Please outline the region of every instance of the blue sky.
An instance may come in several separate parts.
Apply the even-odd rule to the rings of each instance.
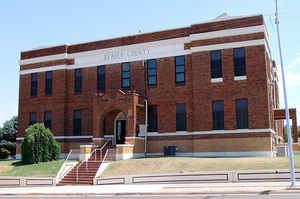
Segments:
[[[279,66],[278,46],[276,41],[274,18],[275,7],[274,0],[228,0],[224,1],[218,0],[147,0],[130,0],[124,1],[120,0],[102,1],[97,0],[93,1],[72,0],[68,1],[55,0],[47,1],[32,1],[10,0],[1,2],[0,11],[0,53],[1,57],[0,100],[0,126],[18,112],[19,76],[19,66],[20,52],[41,46],[76,43],[128,35],[138,33],[138,31],[147,32],[184,26],[212,19],[225,12],[232,16],[259,14],[264,14],[269,31],[273,57]],[[300,23],[299,0],[279,0],[281,37],[283,52],[284,64],[286,72],[289,106],[298,108],[298,124],[300,124],[300,97],[299,93],[300,83]]]

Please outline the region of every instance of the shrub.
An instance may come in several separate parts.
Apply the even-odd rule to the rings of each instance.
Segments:
[[[50,130],[45,128],[44,124],[40,124],[38,123],[28,127],[26,130],[26,135],[22,144],[21,148],[22,160],[24,164],[31,164],[41,162],[45,162],[55,160],[57,160],[61,151],[61,147],[59,143],[55,141],[55,140],[51,131]]]
[[[18,130],[18,120],[17,116],[14,116],[14,117],[7,121],[5,121],[2,128],[0,128],[0,159],[6,159],[10,154],[11,156],[15,155],[16,151],[16,138]]]
[[[10,142],[11,141],[1,140],[0,145],[0,159],[5,159],[10,155],[14,155],[14,153],[16,149],[16,143]]]

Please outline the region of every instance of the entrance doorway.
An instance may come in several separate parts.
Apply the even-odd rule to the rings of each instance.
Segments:
[[[116,128],[115,126],[116,132],[116,137],[115,135],[116,140],[116,144],[123,144],[125,143],[126,127],[126,120],[116,120]]]

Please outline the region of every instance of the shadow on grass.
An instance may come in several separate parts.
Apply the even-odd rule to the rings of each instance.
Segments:
[[[13,162],[12,165],[16,167],[20,166],[24,166],[25,164],[21,161],[16,161],[18,162]]]
[[[259,193],[261,195],[269,195],[271,192],[271,190],[266,190]]]

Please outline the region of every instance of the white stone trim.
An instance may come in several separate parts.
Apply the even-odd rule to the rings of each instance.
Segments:
[[[253,26],[240,28],[228,29],[217,31],[207,32],[203,33],[191,34],[190,37],[190,41],[200,40],[204,40],[209,39],[223,37],[234,36],[248,34],[256,33],[261,32],[265,32],[265,26],[263,25],[259,25],[257,26]]]
[[[125,137],[125,139],[139,139],[144,140],[144,137],[136,137],[132,136],[134,137]]]
[[[236,76],[235,75],[234,80],[238,81],[241,80],[247,80],[247,76]]]
[[[113,138],[115,136],[113,135],[104,135],[104,137],[108,137],[109,139],[109,137]]]
[[[240,133],[257,133],[270,132],[274,134],[275,134],[274,130],[272,129],[238,129],[234,130],[217,130],[205,131],[201,131],[183,132],[175,132],[157,133],[149,133],[146,135],[151,136],[170,136],[187,135],[193,135],[210,134],[223,134]]]
[[[216,83],[223,82],[223,78],[212,78],[211,81],[211,83]]]
[[[22,65],[21,68],[20,75],[28,74],[32,73],[66,69],[70,70],[78,68],[93,67],[100,65],[113,64],[118,63],[160,58],[191,54],[193,52],[197,52],[239,47],[259,45],[265,45],[267,53],[269,54],[268,40],[263,39],[229,43],[204,46],[193,47],[191,49],[184,49],[184,44],[196,40],[201,40],[221,37],[238,35],[262,32],[266,33],[266,29],[264,25],[257,26],[252,26],[241,28],[230,29],[196,34],[191,34],[190,36],[163,40],[158,41],[141,43],[129,45],[108,48],[89,51],[69,54],[64,53],[62,54],[46,56],[22,60],[20,61],[20,65],[36,63],[61,59],[75,59],[75,65],[62,65],[38,68],[34,69],[22,70]],[[110,55],[114,54],[118,55],[112,59],[105,59]],[[136,54],[132,54],[132,52],[139,52]]]
[[[117,64],[118,63],[131,62],[145,60],[152,59],[156,59],[160,58],[177,56],[190,54],[190,50],[183,50],[184,46],[184,43],[179,46],[183,49],[181,50],[176,50],[176,46],[169,46],[170,50],[159,50],[151,55],[142,57],[137,57],[125,59],[119,59],[112,61],[104,61],[100,59],[99,60],[99,55],[87,57],[83,57],[82,59],[86,59],[85,60],[81,62],[80,58],[75,59],[75,64],[73,65],[69,65],[68,68],[70,70],[80,68],[84,68],[95,67],[101,65]]]
[[[103,65],[119,63],[136,61],[148,59],[155,59],[159,58],[177,56],[190,54],[194,52],[198,52],[216,50],[241,47],[261,45],[266,45],[265,39],[253,40],[239,42],[235,42],[219,44],[203,46],[191,47],[191,49],[184,50],[184,44],[186,39],[178,38],[177,43],[170,42],[169,45],[165,46],[161,44],[156,46],[151,45],[147,43],[137,44],[133,44],[136,45],[144,45],[138,49],[132,49],[127,46],[116,47],[112,48],[113,50],[108,51],[107,49],[96,50],[98,53],[92,51],[84,52],[87,56],[84,56],[79,53],[78,57],[75,57],[75,65],[63,65],[55,66],[24,70],[20,70],[20,75],[28,74],[32,73],[49,71],[65,69],[70,70],[79,68],[83,68],[94,67],[99,65]],[[115,53],[127,52],[126,50],[130,51],[139,50],[146,50],[149,54],[143,56],[118,58],[111,60],[105,60],[105,52],[112,54]],[[71,54],[67,55],[74,58],[75,54]],[[152,41],[148,43],[153,43]],[[132,47],[133,45],[128,45]],[[268,48],[265,49],[268,51]]]
[[[33,73],[44,72],[49,71],[62,70],[67,69],[66,65],[58,65],[54,66],[44,67],[32,69],[22,70],[20,70],[20,75],[30,74]]]
[[[216,50],[225,49],[237,48],[250,46],[265,45],[265,39],[259,39],[257,40],[253,40],[237,42],[224,43],[220,44],[216,44],[203,46],[191,47],[191,51],[194,52],[200,52]]]
[[[93,141],[99,141],[104,140],[104,138],[92,138]]]
[[[92,148],[94,146],[92,145],[80,145],[80,148]]]
[[[135,145],[131,144],[118,144],[115,146],[120,147],[133,147]]]
[[[186,43],[190,42],[189,37],[180,37],[178,38],[168,39],[156,41],[139,43],[135,44],[120,46],[107,48],[89,51],[87,51],[76,53],[68,54],[68,58],[73,58],[75,59],[81,57],[93,56],[101,54],[108,53],[114,51],[119,51],[123,50],[125,51],[132,50],[136,50],[153,48],[171,46],[177,46],[177,45]]]
[[[33,58],[20,60],[19,64],[22,65],[37,63],[49,61],[59,60],[61,59],[65,59],[69,56],[68,55],[67,53],[63,53],[61,54],[52,55]]]
[[[55,139],[88,139],[93,138],[93,136],[54,136]],[[24,137],[19,137],[17,138],[15,139],[17,140],[24,140]]]
[[[168,45],[172,45],[180,43],[187,43],[191,41],[208,39],[222,37],[239,35],[255,33],[260,32],[264,32],[266,35],[266,27],[263,25],[256,26],[252,26],[240,28],[228,29],[218,31],[214,31],[202,33],[192,34],[190,36],[171,39],[162,40],[158,41],[133,44],[125,46],[121,46],[102,49],[95,50],[76,53],[68,54],[65,53],[34,58],[20,60],[20,65],[30,64],[48,61],[70,58],[76,58],[90,56],[94,56],[106,52],[113,50],[116,50],[124,48],[133,48],[150,47],[154,47]]]
[[[184,153],[176,152],[176,157],[273,157],[274,155],[275,154],[271,151],[252,151],[248,152],[200,152],[188,153]],[[161,153],[147,153],[147,155],[152,156],[162,156],[165,154]]]

